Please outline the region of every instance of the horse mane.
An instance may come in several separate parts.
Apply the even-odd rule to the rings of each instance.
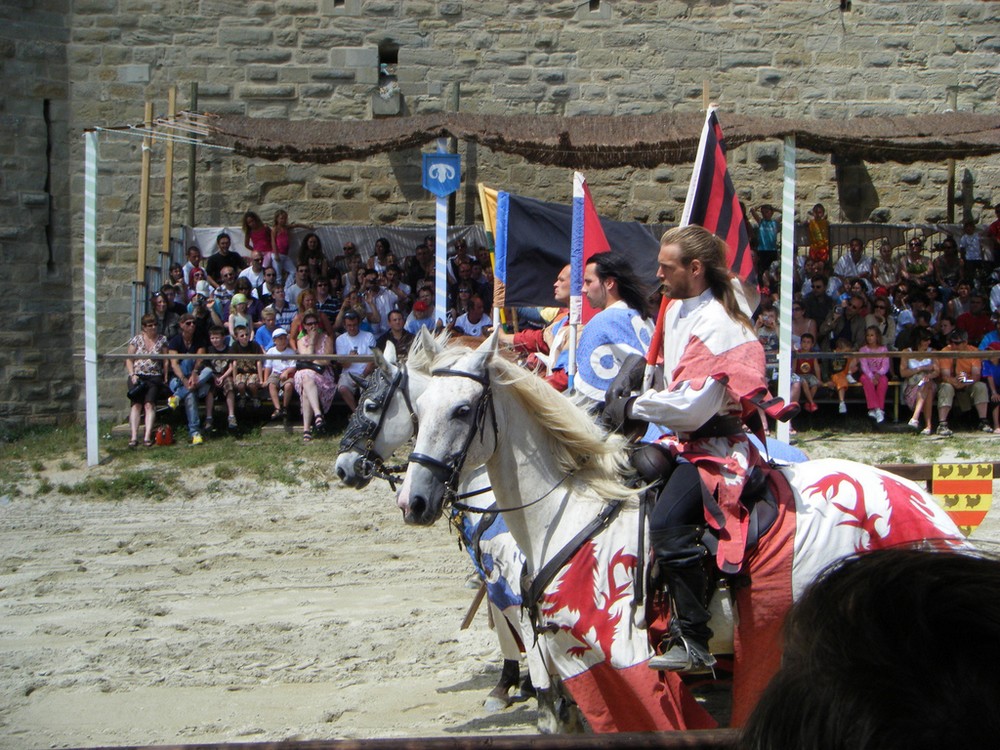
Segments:
[[[501,356],[494,356],[489,360],[493,384],[507,389],[523,408],[525,416],[538,422],[547,438],[546,450],[556,461],[561,471],[572,474],[572,483],[588,490],[604,500],[636,498],[637,491],[624,483],[634,473],[625,456],[625,439],[619,435],[606,433],[595,421],[584,405],[591,403],[583,399],[571,399],[552,388],[544,379]],[[431,369],[453,367],[459,359],[474,350],[462,346],[447,346],[432,362]]]

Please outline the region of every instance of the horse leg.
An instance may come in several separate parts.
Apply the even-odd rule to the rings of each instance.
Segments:
[[[511,704],[510,689],[518,685],[520,678],[519,660],[504,658],[503,665],[499,681],[489,694],[484,704],[485,709],[491,713],[504,710]]]
[[[536,692],[538,706],[537,727],[540,734],[581,734],[586,732],[586,723],[578,707],[559,680],[553,680],[552,686],[547,689],[541,689]]]
[[[500,678],[497,684],[489,694],[484,704],[485,709],[491,713],[501,711],[509,707],[512,702],[510,694],[510,689],[517,686],[520,680],[520,665],[521,647],[517,634],[504,611],[491,601],[488,601],[491,617],[504,660]]]

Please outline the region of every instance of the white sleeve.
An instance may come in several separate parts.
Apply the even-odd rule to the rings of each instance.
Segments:
[[[682,382],[676,389],[659,391],[651,389],[641,395],[633,402],[630,410],[631,416],[666,427],[676,432],[690,433],[696,430],[721,411],[727,398],[726,386],[709,376],[701,390],[695,389],[689,381]]]

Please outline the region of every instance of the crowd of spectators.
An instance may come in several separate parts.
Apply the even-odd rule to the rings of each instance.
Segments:
[[[901,249],[884,239],[867,247],[862,238],[852,238],[838,257],[830,242],[824,207],[818,203],[809,214],[809,246],[795,259],[793,288],[791,345],[795,354],[791,395],[806,412],[817,411],[816,390],[822,386],[837,394],[839,412],[846,415],[848,386],[860,383],[871,420],[880,425],[885,419],[885,403],[889,381],[900,381],[903,400],[911,411],[908,425],[923,434],[952,435],[951,416],[957,412],[975,412],[979,430],[1000,435],[1000,393],[997,380],[1000,351],[1000,269],[991,250],[1000,248],[1000,204],[995,207],[997,220],[984,229],[969,220],[957,236],[945,235],[929,248],[921,236],[912,236]],[[751,208],[762,297],[755,320],[772,375],[776,378],[778,338],[776,312],[779,305],[780,271],[776,246],[781,219],[771,206]],[[930,357],[919,354],[928,351],[966,352],[997,351],[997,357]],[[833,353],[819,358],[806,356],[811,352]],[[891,352],[907,352],[914,356],[893,356]]]
[[[459,238],[449,247],[447,311],[442,321],[435,314],[434,236],[398,254],[384,237],[377,239],[366,258],[353,241],[345,241],[337,253],[327,250],[311,227],[289,223],[287,212],[277,211],[273,227],[266,225],[254,211],[247,211],[242,219],[246,255],[236,251],[227,232],[220,233],[208,254],[194,244],[186,252],[187,264],[172,264],[167,282],[152,295],[142,333],[129,342],[130,353],[161,352],[178,355],[164,366],[156,360],[129,360],[132,437],[129,445],[137,446],[140,417],[145,413],[147,434],[156,419],[151,404],[164,395],[172,409],[184,405],[191,442],[199,445],[214,428],[215,401],[225,402],[227,429],[238,430],[242,413],[270,397],[272,420],[289,419],[296,404],[302,417],[303,435],[307,442],[324,426],[325,415],[338,397],[353,411],[359,384],[374,366],[367,361],[331,360],[330,354],[339,357],[366,356],[392,342],[399,358],[404,359],[419,328],[445,326],[459,334],[481,335],[489,331],[494,287],[489,253],[483,248],[471,249]],[[297,247],[293,247],[291,229],[308,230]],[[317,354],[316,360],[286,358],[303,354]],[[140,389],[135,382],[152,383],[158,382]],[[257,359],[229,355],[258,355]],[[204,403],[203,419],[198,405]]]

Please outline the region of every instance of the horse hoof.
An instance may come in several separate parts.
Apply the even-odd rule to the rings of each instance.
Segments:
[[[487,713],[498,713],[508,708],[510,704],[509,698],[490,695],[484,703],[484,708]]]

